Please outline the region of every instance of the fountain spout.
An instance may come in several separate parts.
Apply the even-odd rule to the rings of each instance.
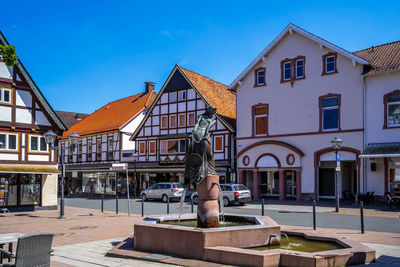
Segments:
[[[281,240],[280,236],[279,236],[275,234],[271,234],[268,238],[267,242],[264,244],[268,246],[279,245]]]

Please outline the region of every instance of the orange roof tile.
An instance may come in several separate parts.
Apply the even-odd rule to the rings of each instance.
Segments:
[[[389,71],[396,70],[400,70],[400,41],[388,43],[358,51],[354,52],[353,54],[362,58],[370,62],[375,68],[367,73],[376,73]]]
[[[178,66],[197,89],[209,103],[217,108],[217,113],[225,119],[233,127],[235,127],[236,113],[236,94],[228,89],[228,86],[213,80],[190,70],[185,69],[179,66]]]
[[[93,133],[114,130],[119,129],[122,127],[132,119],[145,108],[149,108],[156,97],[157,93],[153,91],[149,93],[142,93],[124,98],[107,104],[93,113],[89,115],[72,126],[69,130],[64,132],[63,138],[66,138],[70,133],[75,132],[80,135],[92,134]]]

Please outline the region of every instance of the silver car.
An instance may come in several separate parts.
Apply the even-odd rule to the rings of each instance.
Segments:
[[[168,202],[168,198],[171,200],[179,200],[181,197],[184,190],[184,184],[180,183],[157,183],[144,190],[140,193],[142,199],[145,201],[149,199],[160,199],[164,202]]]
[[[246,187],[242,184],[220,184],[221,190],[223,194],[223,203],[225,207],[230,205],[231,204],[238,203],[239,205],[243,205],[247,202],[251,200],[251,191]],[[197,192],[195,192],[191,195],[191,199],[192,199],[194,204],[198,204],[199,198]]]

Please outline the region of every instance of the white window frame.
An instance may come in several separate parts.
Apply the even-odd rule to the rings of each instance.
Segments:
[[[169,118],[169,128],[177,128],[178,124],[178,119],[176,114],[170,114],[168,120]],[[175,124],[177,125],[173,126],[172,126],[171,122],[172,122],[171,116],[172,117],[175,116]]]
[[[178,91],[178,101],[182,101],[187,99],[187,92],[184,90],[180,91]],[[185,97],[180,97],[183,95]]]
[[[291,80],[292,78],[292,63],[291,61],[287,61],[283,63],[283,80],[286,81]],[[286,78],[286,65],[289,64],[290,74],[289,78]]]
[[[169,120],[168,115],[162,115],[160,118],[160,129],[168,129],[169,124]],[[166,127],[163,127],[162,120],[164,118],[166,118]]]
[[[335,63],[335,57],[337,56],[333,55],[331,56],[327,56],[325,59],[325,73],[334,73],[336,68]],[[328,60],[329,58],[333,58],[333,70],[329,71],[328,70]]]
[[[146,155],[146,141],[139,141],[138,144],[138,154],[141,155]],[[141,149],[141,144],[144,143],[144,151],[142,154]]]
[[[304,78],[304,70],[305,72],[304,67],[304,59],[299,59],[297,60],[296,61],[296,69],[295,73],[296,71],[295,75],[296,79],[303,78]],[[301,62],[299,61],[303,62],[302,67],[302,75],[300,76],[297,75],[297,70],[299,66],[298,67],[298,62]]]
[[[389,121],[389,106],[392,105],[400,105],[400,101],[390,102],[388,100],[387,105],[387,119],[386,117],[387,123],[387,127],[396,127],[400,126],[400,123],[396,124],[390,124]]]
[[[12,93],[11,89],[5,88],[0,88],[0,103],[9,104],[11,104],[12,100]],[[5,101],[4,98],[5,91],[8,91],[9,93],[9,101]]]
[[[160,154],[164,155],[168,154],[168,140],[160,140]],[[161,144],[165,143],[165,151],[163,151],[163,145]]]
[[[148,143],[148,147],[149,155],[156,155],[157,153],[157,144],[156,140],[149,140]],[[155,143],[155,150],[153,154],[151,151],[151,145],[149,144],[154,143]]]
[[[225,146],[224,142],[225,144],[224,140],[225,141],[224,139],[224,135],[215,135],[214,138],[214,152],[224,152],[224,144]],[[222,148],[221,150],[217,150],[216,144],[217,142],[216,143],[217,138],[222,138]]]
[[[168,98],[169,102],[176,102],[177,100],[177,92],[170,92]]]
[[[257,71],[256,76],[257,81],[256,81],[258,86],[263,85],[265,85],[265,76],[266,74],[264,69]],[[259,79],[259,75],[262,71],[264,74],[264,78],[262,82],[260,84]]]
[[[339,97],[335,96],[333,97],[326,97],[322,98],[321,107],[322,124],[321,127],[322,131],[327,132],[331,131],[335,131],[339,130],[340,118],[339,119],[340,114]],[[334,110],[332,109],[337,109],[338,111],[338,128],[326,129],[324,127],[324,111],[327,110]],[[337,98],[338,100],[338,105],[336,106],[327,107],[323,107],[323,103],[322,105],[324,99],[328,99],[329,98]]]
[[[179,113],[178,116],[178,127],[186,127],[186,113]],[[183,125],[180,124],[181,121],[180,116],[183,115],[184,117],[183,121]]]
[[[196,113],[194,112],[188,112],[187,115],[187,126],[194,126],[196,123]],[[190,124],[190,114],[193,114],[194,118],[194,123],[192,124]]]
[[[86,151],[87,157],[86,161],[92,161],[93,157],[93,155],[92,157],[93,151],[92,140],[87,140],[86,147]]]
[[[18,151],[19,145],[19,135],[17,134],[4,132],[0,132],[1,135],[5,135],[6,136],[5,140],[6,138],[5,148],[0,148],[0,151]],[[16,137],[16,145],[15,149],[10,149],[9,146],[9,136],[11,135]]]
[[[256,132],[257,126],[257,118],[262,117],[266,117],[267,119],[267,124],[268,122],[268,115],[269,115],[268,113],[264,114],[256,115],[255,113],[255,109],[258,107],[254,107],[254,130],[253,128],[254,132],[254,136],[267,136],[267,133],[263,134],[257,134],[257,130]],[[260,107],[262,107],[261,105]]]
[[[184,140],[186,139],[163,139],[165,140],[160,140],[160,154],[163,155],[172,155],[186,153],[186,149],[185,148],[185,152],[179,152],[181,151],[180,147],[181,149],[180,141]],[[169,153],[168,150],[168,141],[176,141],[178,145],[177,148],[177,152]],[[162,147],[162,143],[164,142],[166,143],[165,152],[163,152]]]
[[[41,140],[39,139],[43,138],[43,139],[46,137],[39,135],[29,135],[29,142],[28,146],[29,148],[29,152],[44,153],[48,153],[49,151],[49,146],[50,145],[46,144],[46,149],[45,151],[40,149],[40,146]],[[38,149],[36,150],[32,150],[31,145],[32,141],[32,137],[37,137],[38,139]]]

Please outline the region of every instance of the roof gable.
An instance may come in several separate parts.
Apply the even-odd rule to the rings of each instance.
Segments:
[[[21,74],[22,74],[20,78],[28,83],[32,91],[39,101],[40,103],[49,115],[54,124],[58,126],[60,130],[66,130],[66,127],[62,121],[55,112],[41,92],[24,66],[20,60],[18,59],[16,62],[16,66]],[[2,32],[0,30],[0,41],[3,45],[7,45],[9,44]]]
[[[229,89],[234,90],[238,83],[255,67],[257,63],[265,57],[272,48],[276,46],[283,37],[287,34],[292,34],[293,31],[301,35],[318,43],[322,46],[326,47],[352,60],[361,64],[366,64],[364,65],[371,64],[366,60],[357,56],[348,51],[333,44],[315,35],[310,33],[299,27],[293,24],[289,24],[265,49],[261,52],[239,76],[229,85]]]

